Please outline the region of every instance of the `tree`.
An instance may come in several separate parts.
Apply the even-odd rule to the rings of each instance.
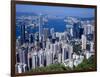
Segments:
[[[73,69],[76,70],[88,70],[95,69],[96,65],[95,66],[94,56],[91,56],[88,60],[86,59],[83,60],[83,62]]]
[[[35,69],[30,70],[33,72],[50,72],[57,71],[55,72],[60,71],[65,71],[72,70],[68,67],[65,67],[64,65],[60,63],[55,63],[57,64],[51,64],[45,67],[38,67]]]
[[[80,54],[81,49],[81,45],[79,44],[74,45],[76,44],[73,45],[73,50],[76,54]]]

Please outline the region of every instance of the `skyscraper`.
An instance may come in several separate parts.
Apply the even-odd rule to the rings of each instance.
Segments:
[[[73,46],[69,44],[65,44],[62,48],[62,62],[63,62],[68,59],[72,60],[70,59],[72,59],[73,47]]]
[[[60,53],[58,53],[58,62],[61,63],[62,61],[62,54]]]
[[[81,37],[84,32],[84,28],[80,28],[79,31],[79,37],[81,40]]]
[[[29,35],[29,43],[33,43],[34,41],[34,37],[32,33],[30,34]]]
[[[73,26],[73,37],[77,39],[79,38],[79,29],[80,23],[78,22],[76,23],[74,23]]]
[[[51,28],[50,31],[51,36],[53,36],[54,32],[54,28]]]
[[[64,45],[62,49],[62,62],[64,62],[67,58],[68,60],[68,53],[69,53],[67,49],[67,45]]]
[[[86,36],[84,35],[83,34],[81,38],[82,42],[82,50],[86,50]]]
[[[42,30],[43,22],[43,18],[41,14],[39,16],[39,41],[41,41],[42,37]]]
[[[46,41],[49,35],[49,29],[47,28],[43,28],[43,32],[42,36],[44,37],[43,40],[44,41]]]
[[[38,63],[38,59],[37,52],[33,52],[32,55],[32,68],[36,68],[38,66],[37,61]]]
[[[42,49],[40,50],[39,51],[39,55],[38,53],[39,59],[39,65],[40,67],[44,66],[44,54]]]
[[[46,52],[46,64],[48,65],[53,63],[53,54],[54,53],[50,52],[49,48]]]
[[[93,25],[92,25],[88,23],[84,23],[83,25],[84,31],[85,36],[86,35],[94,33],[93,32]]]
[[[17,63],[15,66],[16,68],[16,72],[21,73],[22,73],[22,65]]]
[[[93,42],[90,42],[90,52],[94,52],[94,46],[93,48],[94,44]]]
[[[69,55],[69,59],[72,59],[73,47],[72,45],[68,45],[68,49]]]
[[[20,30],[21,28],[21,43],[22,45],[25,41],[25,23],[21,23]]]

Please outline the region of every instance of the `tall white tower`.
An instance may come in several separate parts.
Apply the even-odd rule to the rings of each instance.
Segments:
[[[81,40],[82,38],[82,50],[86,50],[86,36],[84,35],[83,34]]]
[[[39,41],[41,41],[42,35],[42,26],[43,20],[42,22],[43,18],[42,20],[42,14],[39,14]]]

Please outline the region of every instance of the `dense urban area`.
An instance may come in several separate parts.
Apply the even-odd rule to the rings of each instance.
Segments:
[[[65,71],[82,70],[91,69],[95,68],[95,63],[94,59],[95,55],[94,42],[95,39],[93,38],[95,37],[94,32],[95,24],[94,18],[83,18],[68,16],[62,18],[58,16],[52,16],[40,14],[36,15],[24,15],[16,16],[16,63],[15,68],[16,66],[16,72],[19,73],[28,72],[26,71],[40,72]],[[64,24],[61,25],[63,26],[59,26],[60,22],[60,19]],[[58,23],[57,25],[53,24],[51,26],[52,21],[54,23]],[[62,29],[63,28],[65,29]]]

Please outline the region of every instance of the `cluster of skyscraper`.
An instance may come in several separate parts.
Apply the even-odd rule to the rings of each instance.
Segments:
[[[93,45],[94,45],[93,39],[94,35],[94,24],[93,20],[79,20],[76,18],[72,17],[68,17],[63,21],[65,21],[67,25],[66,26],[65,24],[66,28],[64,32],[57,32],[56,33],[55,28],[44,28],[43,25],[43,17],[44,16],[40,15],[38,17],[38,28],[37,32],[33,33],[34,32],[29,33],[25,21],[24,21],[19,24],[20,26],[20,34],[16,40],[16,63],[15,68],[16,66],[16,72],[20,73],[24,72],[29,71],[36,68],[37,67],[43,67],[47,66],[51,64],[57,63],[61,63],[68,67],[73,68],[73,66],[76,66],[82,62],[84,58],[84,54],[85,55],[87,59],[92,55],[94,54],[94,49]],[[74,45],[79,45],[78,44],[82,45],[81,46],[81,51],[77,51],[81,53],[79,54],[77,54],[74,52]],[[73,42],[74,44],[73,46]],[[88,44],[88,48],[87,46]]]

